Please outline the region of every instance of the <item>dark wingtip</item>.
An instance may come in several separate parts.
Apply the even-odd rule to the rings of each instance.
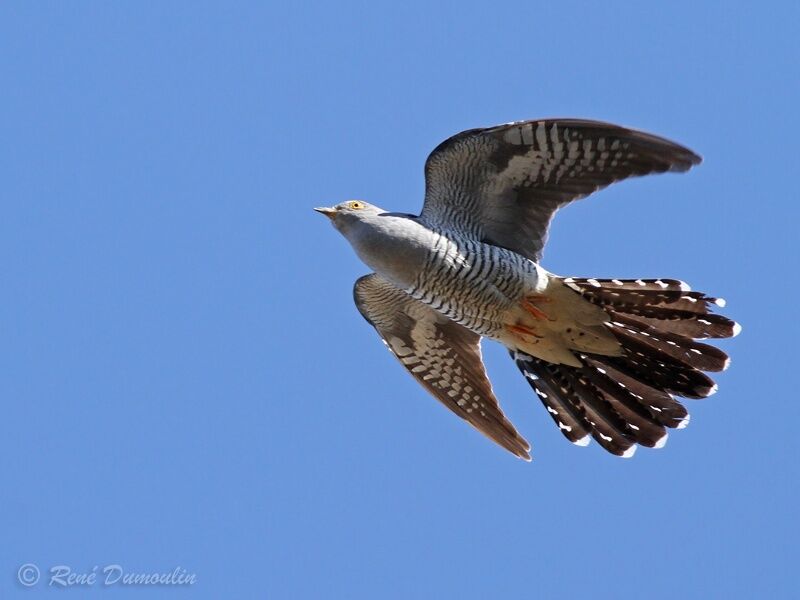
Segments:
[[[703,161],[703,157],[684,147],[679,146],[680,154],[675,157],[676,162],[672,166],[670,169],[671,172],[685,172],[696,166],[700,165]]]

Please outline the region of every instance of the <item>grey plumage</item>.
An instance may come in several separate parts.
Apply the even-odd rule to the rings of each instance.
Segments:
[[[720,371],[729,364],[724,352],[692,338],[735,336],[739,325],[710,311],[722,302],[693,291],[677,280],[603,280],[558,277],[538,265],[552,216],[561,206],[626,177],[671,171],[684,171],[701,161],[695,153],[662,138],[604,123],[572,119],[521,122],[463,132],[438,145],[426,162],[426,198],[420,217],[389,212],[364,202],[352,201],[322,210],[375,273],[358,279],[353,293],[359,310],[410,373],[440,401],[487,436],[521,458],[529,459],[529,446],[500,411],[481,361],[480,338],[486,337],[504,344],[566,438],[582,446],[592,437],[610,453],[630,457],[637,446],[663,447],[667,428],[684,427],[689,415],[673,396],[706,397],[717,387],[703,371]]]

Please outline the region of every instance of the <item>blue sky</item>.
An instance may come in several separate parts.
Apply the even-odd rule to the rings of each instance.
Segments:
[[[0,596],[7,598],[69,595],[144,598],[554,598],[589,593],[598,598],[792,597],[797,553],[796,338],[798,66],[797,4],[691,3],[473,3],[166,3],[8,2],[0,6],[0,207],[0,360],[0,393],[5,411],[0,428]],[[500,346],[485,345],[485,358],[503,408],[534,447],[531,465],[507,455],[438,405],[397,365],[351,303],[351,285],[366,269],[334,230],[311,207],[359,197],[407,213],[421,207],[423,159],[438,142],[463,129],[546,115],[596,118],[641,128],[682,142],[704,156],[704,164],[689,174],[628,181],[558,214],[543,265],[554,272],[575,276],[676,277],[728,300],[727,313],[744,324],[743,335],[722,345],[734,358],[715,398],[688,402],[694,420],[660,451],[641,451],[630,462],[565,442]],[[46,585],[50,567],[64,565],[81,574],[112,564],[136,573],[187,569],[198,581],[185,587],[66,590]],[[43,578],[30,589],[17,583],[17,570],[25,563],[37,564]]]

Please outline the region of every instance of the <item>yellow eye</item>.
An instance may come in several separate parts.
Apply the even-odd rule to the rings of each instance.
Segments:
[[[357,210],[362,209],[365,207],[364,203],[359,201],[351,201],[347,203],[347,206],[351,209]]]

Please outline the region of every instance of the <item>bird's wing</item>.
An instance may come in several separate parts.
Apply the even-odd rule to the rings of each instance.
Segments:
[[[412,375],[445,406],[485,435],[520,458],[530,461],[530,446],[505,417],[494,395],[482,361],[479,336],[411,297],[378,275],[370,274],[357,280],[354,289],[354,299],[359,310],[368,322],[374,326],[386,345]]]
[[[425,164],[426,194],[421,217],[430,224],[457,231],[470,237],[510,249],[536,261],[540,260],[550,222],[555,212],[565,204],[584,197],[610,184],[630,177],[670,171],[681,172],[700,162],[701,158],[688,149],[660,137],[602,122],[573,119],[550,119],[517,122],[484,129],[474,129],[460,133],[444,141],[430,155]]]

